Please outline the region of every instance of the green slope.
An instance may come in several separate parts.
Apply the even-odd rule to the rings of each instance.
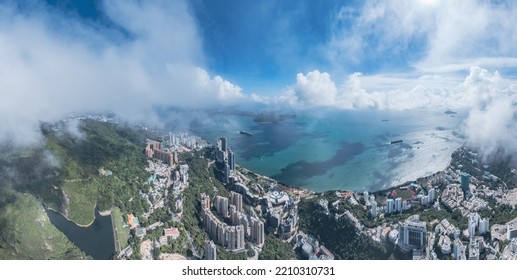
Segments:
[[[147,210],[146,205],[137,195],[139,190],[143,188],[143,183],[146,176],[145,168],[146,162],[143,153],[143,141],[145,137],[128,128],[106,123],[91,121],[85,121],[80,124],[80,129],[84,135],[84,139],[78,139],[66,134],[58,133],[51,130],[46,132],[46,148],[59,158],[63,165],[60,171],[58,187],[61,193],[59,209],[72,221],[81,225],[89,225],[93,220],[96,206],[100,211],[110,209],[114,206],[118,207],[124,212],[132,212],[141,213]],[[104,168],[113,172],[113,176],[105,177],[98,175],[99,168]],[[56,198],[47,199],[43,197],[44,202],[56,200]],[[128,201],[133,198],[132,203]]]
[[[44,145],[28,149],[3,148],[0,154],[0,259],[66,259],[85,258],[84,254],[50,223],[43,209],[42,202],[64,214],[70,220],[80,225],[87,225],[93,222],[95,209],[106,210],[118,207],[122,213],[134,213],[139,215],[148,210],[148,206],[138,194],[140,190],[144,190],[146,160],[143,153],[143,147],[145,136],[129,128],[112,124],[93,121],[82,121],[77,128],[84,134],[77,138],[62,127],[43,124]],[[112,171],[112,176],[100,176],[98,171],[100,167]],[[124,232],[121,245],[125,244],[128,234]]]
[[[0,190],[0,203],[1,207],[0,216],[0,259],[85,259],[86,255],[67,239],[65,235],[52,225],[49,220],[41,203],[33,196],[29,194],[23,194],[8,190]]]

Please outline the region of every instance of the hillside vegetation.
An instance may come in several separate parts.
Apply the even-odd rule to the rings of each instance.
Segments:
[[[3,189],[0,192],[0,259],[84,259],[88,257],[66,238],[67,237],[51,224],[42,205],[34,196]]]
[[[309,199],[307,200],[302,200],[299,205],[300,222],[299,226],[301,230],[315,237],[334,254],[336,259],[358,260],[385,259],[403,259],[408,257],[402,255],[399,250],[389,243],[383,244],[376,243],[363,234],[357,235],[354,225],[344,218],[335,219],[334,212],[328,215],[323,212],[318,204],[317,199]]]
[[[87,257],[50,223],[44,211],[42,203],[58,211],[77,224],[88,225],[93,222],[96,208],[101,211],[118,207],[117,215],[132,213],[140,215],[148,209],[148,204],[137,194],[143,189],[147,174],[145,170],[146,162],[142,149],[146,136],[124,126],[88,120],[75,123],[77,127],[69,128],[70,124],[60,123],[53,125],[43,124],[42,129],[44,137],[43,145],[35,148],[21,149],[5,146],[0,156],[0,259],[59,259],[82,258]],[[98,173],[100,168],[111,171],[111,175],[103,176]],[[117,216],[117,221],[124,218]]]

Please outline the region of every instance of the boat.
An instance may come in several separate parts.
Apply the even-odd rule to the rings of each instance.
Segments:
[[[395,141],[391,141],[390,144],[396,144],[401,143],[404,141],[402,140],[393,140]]]
[[[240,135],[241,134],[249,136],[252,136],[252,134],[246,131],[240,131]]]

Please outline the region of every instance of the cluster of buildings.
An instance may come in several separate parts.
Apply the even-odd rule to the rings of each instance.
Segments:
[[[501,255],[501,259],[506,260],[517,260],[517,239],[515,238],[513,239],[512,239],[508,245],[503,251]]]
[[[209,196],[205,194],[201,194],[201,218],[203,225],[210,237],[218,244],[228,250],[239,252],[245,250],[245,246],[246,238],[254,244],[258,246],[262,246],[265,240],[264,223],[257,217],[246,215],[243,210],[242,194],[231,192],[231,201],[226,197],[216,196],[214,200],[213,207],[216,211],[217,215],[211,211],[212,206],[211,201]],[[227,224],[224,220],[228,220],[231,225]]]
[[[461,232],[460,229],[451,224],[447,219],[444,219],[438,223],[436,227],[433,235],[439,237],[437,245],[440,249],[441,255],[450,255],[452,251],[452,247],[453,245],[452,240],[459,240]]]
[[[154,141],[148,139],[145,151],[148,158],[154,160],[148,160],[148,166],[145,170],[151,174],[147,179],[148,191],[140,191],[140,195],[145,198],[150,206],[149,211],[142,214],[142,218],[147,219],[151,216],[155,209],[165,207],[165,202],[169,199],[175,200],[176,212],[169,208],[168,211],[172,216],[173,221],[177,216],[182,214],[182,191],[188,186],[188,165],[179,165],[177,152],[164,147],[164,141]],[[168,244],[169,240],[176,240],[181,234],[179,228],[173,227],[163,229],[163,221],[156,221],[146,227],[141,227],[137,217],[131,213],[127,215],[129,227],[134,231],[136,236],[143,240],[147,233],[162,228],[164,233],[155,240],[149,240],[142,241],[142,245],[139,250],[143,258],[152,259],[151,248],[159,248]],[[132,248],[129,246],[120,252],[118,258],[129,258],[133,252]],[[172,195],[169,195],[169,191],[172,186]]]
[[[425,248],[426,235],[427,231],[426,223],[419,220],[419,215],[413,215],[404,221],[398,222],[398,240],[397,242],[402,251],[417,250],[421,250]]]
[[[235,155],[229,147],[226,137],[221,137],[216,139],[216,143],[215,156],[216,163],[222,166],[223,176],[223,181],[226,185],[230,183],[230,177],[233,170],[235,170]]]
[[[175,240],[181,235],[180,230],[176,227],[173,227],[169,228],[165,228],[163,231],[163,235],[160,236],[157,241],[154,242],[154,246],[155,248],[159,248],[168,244],[169,239]]]
[[[189,167],[187,164],[179,165],[178,151],[163,147],[165,142],[151,140],[147,139],[146,154],[148,158],[156,159],[153,161],[148,161],[149,166],[145,169],[151,174],[146,182],[151,186],[148,193],[141,193],[142,196],[147,199],[148,203],[151,207],[148,213],[144,213],[143,217],[148,217],[153,213],[155,209],[163,207],[166,198],[173,199],[175,209],[169,209],[173,215],[181,217],[183,206],[182,192],[188,185],[188,173]],[[172,185],[172,197],[169,196],[169,189]]]
[[[449,184],[443,191],[441,197],[441,203],[450,211],[458,207],[460,207],[464,199],[464,193],[459,184]]]
[[[507,228],[507,239],[510,240],[511,240],[517,237],[517,218],[511,221],[506,224]]]
[[[392,230],[391,226],[385,225],[383,225],[385,226],[380,225],[374,228],[368,228],[364,231],[365,235],[369,236],[373,241],[378,242],[385,242],[387,241],[388,233]],[[393,239],[396,240],[396,237]],[[398,232],[397,235],[398,237]]]
[[[298,216],[297,208],[292,198],[286,193],[275,188],[276,182],[271,182],[261,177],[252,182],[248,177],[236,170],[235,155],[229,147],[228,141],[224,136],[216,139],[214,154],[215,164],[221,175],[221,181],[232,191],[230,198],[219,196],[215,197],[211,206],[209,196],[203,195],[202,219],[205,228],[214,242],[230,250],[235,247],[231,243],[228,247],[226,240],[220,234],[226,229],[231,232],[232,226],[241,234],[237,227],[242,227],[244,234],[243,240],[249,241],[260,249],[265,240],[265,229],[286,239],[292,236],[296,232]],[[256,213],[254,208],[250,207],[247,215],[243,210],[243,200],[252,205],[261,205],[260,215]],[[267,193],[259,183],[267,183],[267,181],[272,185]],[[215,213],[210,212],[211,207],[215,208]],[[208,242],[205,249],[212,248]],[[263,215],[265,222],[260,219]]]
[[[142,240],[147,234],[147,233],[163,226],[165,224],[161,221],[158,221],[146,227],[141,227],[137,218],[132,213],[127,215],[129,227],[135,231],[135,236],[139,237]],[[168,244],[169,239],[175,240],[180,236],[180,232],[178,228],[174,227],[164,229],[163,234],[158,239],[154,241],[154,247],[159,248]]]
[[[210,212],[209,198],[205,195],[203,201],[204,216],[207,223],[205,227],[214,242],[228,249],[223,240],[219,240],[218,232],[214,228],[224,228],[225,221],[233,227],[242,226],[245,234],[245,238],[260,249],[265,240],[264,234],[265,230],[285,239],[293,236],[297,229],[298,216],[297,207],[293,199],[287,193],[276,188],[276,181],[259,176],[253,181],[240,172],[236,170],[235,155],[229,146],[228,141],[225,137],[216,138],[216,143],[214,151],[214,159],[221,176],[221,181],[232,191],[230,198],[215,196],[213,204],[216,215]],[[242,209],[243,199],[251,205],[258,205],[263,208],[249,208],[249,214],[245,214]],[[265,190],[261,184],[269,185],[269,191]],[[254,210],[260,211],[258,215]],[[209,245],[204,249],[209,249]],[[264,223],[261,218],[265,219]]]
[[[151,174],[148,178],[146,182],[149,186],[149,192],[145,196],[147,199],[151,198],[155,201],[159,200],[167,190],[171,183],[169,179],[171,173],[171,169],[168,165],[163,163],[159,161],[148,161],[148,166],[145,170]],[[149,201],[150,205],[152,203]]]
[[[65,122],[77,120],[94,120],[100,122],[116,124],[118,124],[118,121],[116,117],[113,113],[109,113],[107,114],[101,114],[81,115],[72,115],[63,120],[63,122]]]
[[[334,260],[334,255],[324,246],[319,244],[318,240],[314,237],[310,235],[306,235],[306,234],[300,231],[296,236],[296,247],[300,249],[303,257],[310,260]]]
[[[179,229],[174,227],[164,229],[163,234],[158,239],[153,241],[149,239],[142,241],[140,248],[140,253],[143,259],[153,259],[152,254],[153,248],[158,249],[164,246],[168,245],[169,240],[174,240],[178,238],[181,234]],[[149,231],[154,230],[159,227],[163,226],[163,222],[156,222],[143,230]],[[143,240],[143,235],[139,237]]]
[[[172,151],[165,147],[165,143],[162,141],[156,141],[148,139],[145,151],[146,156],[149,158],[160,160],[171,166],[171,167],[179,162],[178,155],[177,151]]]
[[[407,210],[414,204],[419,204],[425,206],[433,205],[436,200],[437,193],[435,187],[430,185],[426,188],[420,186],[420,185],[414,183],[409,187],[403,187],[398,190],[404,192],[411,194],[411,196],[404,198],[398,196],[397,192],[392,192],[392,198],[388,198],[384,207],[384,213],[388,214],[399,213]],[[370,213],[372,217],[376,217],[378,210],[378,206],[374,195],[370,195],[369,199],[365,204],[370,206]],[[418,192],[418,195],[415,193]]]
[[[458,238],[452,240],[447,236],[442,235],[440,238],[439,245],[441,249],[442,254],[447,255],[451,255],[452,260],[479,260],[481,252],[485,249],[484,245],[484,241],[482,237],[478,237],[470,239],[470,242],[465,242]]]
[[[273,188],[266,196],[266,216],[268,220],[268,224],[270,231],[285,239],[289,238],[291,236],[296,232],[298,219],[298,213],[297,208],[292,197],[289,196],[286,192],[279,190]]]
[[[463,233],[463,240],[461,230],[452,224],[446,219],[437,222],[434,232],[427,232],[425,222],[419,220],[418,215],[412,216],[406,220],[398,223],[398,231],[397,243],[403,252],[413,250],[413,257],[417,259],[438,259],[434,246],[435,242],[442,255],[450,255],[452,259],[479,259],[481,254],[486,247],[483,235],[490,231],[489,218],[481,218],[476,211],[487,206],[486,202],[473,194],[471,184],[472,177],[464,172],[457,171],[452,174],[432,178],[433,182],[427,182],[444,186],[440,199],[442,205],[449,211],[460,209],[463,215],[468,217],[467,229]],[[430,185],[426,188],[415,188],[418,193],[410,202],[425,205],[432,205],[438,198],[436,188]],[[397,202],[397,198],[393,200],[387,199],[386,213],[395,212],[406,209],[401,202]],[[439,207],[437,202],[434,207]]]
[[[400,213],[403,211],[408,209],[408,205],[407,200],[402,200],[402,198],[400,197],[398,197],[394,199],[387,199],[386,202],[385,210],[386,214],[396,213]]]
[[[506,238],[509,242],[507,247],[505,248],[504,249],[501,255],[501,259],[510,260],[517,260],[517,218],[515,218],[507,223],[506,226]]]
[[[501,259],[508,260],[517,260],[517,218],[515,218],[504,225],[503,230],[505,234],[502,236],[500,236],[501,240],[505,240],[505,238],[508,242],[508,246],[505,247],[507,248],[502,248]]]
[[[448,170],[450,174],[447,181],[452,182],[444,188],[441,197],[441,202],[447,209],[451,211],[456,208],[460,208],[465,215],[469,213],[476,212],[488,207],[488,202],[478,196],[477,193],[481,193],[485,195],[493,197],[493,193],[487,190],[487,192],[483,191],[483,186],[478,185],[479,181],[474,177],[467,173],[459,170],[453,171]],[[452,178],[457,178],[456,181]]]
[[[428,186],[426,195],[417,196],[420,200],[420,204],[425,206],[426,205],[431,205],[435,202],[436,198],[436,189],[432,186]]]
[[[353,215],[349,210],[345,210],[343,214],[341,216],[339,215],[336,216],[336,218],[343,216],[350,222],[353,224],[356,229],[357,232],[361,232],[363,228],[363,226],[358,219],[358,218]]]
[[[182,214],[183,208],[183,193],[184,189],[188,186],[189,175],[188,174],[189,167],[186,163],[182,165],[179,165],[179,169],[174,170],[171,175],[172,185],[172,197],[169,197],[169,199],[174,199],[175,203],[174,202],[175,210],[173,214],[180,218]]]
[[[369,207],[370,211],[370,215],[375,218],[378,214],[378,204],[375,198],[375,195],[371,194],[370,194],[366,191],[365,191],[362,196],[363,201],[366,207]],[[355,198],[353,202],[357,203],[357,200],[356,202]]]
[[[476,211],[487,206],[486,202],[476,196],[471,185],[472,179],[470,175],[464,172],[456,171],[455,173],[432,177],[432,184],[439,184],[444,187],[440,199],[443,206],[450,211],[460,209],[462,214],[468,217],[467,229],[462,234],[461,230],[445,219],[437,222],[434,232],[427,232],[425,222],[419,220],[418,215],[412,216],[405,221],[398,223],[398,230],[393,230],[389,233],[398,232],[397,243],[403,252],[413,250],[413,259],[438,259],[434,246],[435,242],[442,255],[449,255],[455,260],[467,259],[476,260],[487,246],[483,236],[490,231],[489,218],[482,218]],[[438,198],[435,187],[429,186],[425,188],[415,189],[420,193],[412,199],[412,203],[418,202],[422,205],[429,205],[434,203]],[[388,199],[385,212],[389,213],[391,208],[395,213],[400,205],[396,199],[392,202]],[[433,206],[439,208],[438,203]]]
[[[462,242],[459,237],[458,230],[456,230],[452,236],[448,236],[455,238],[452,242],[452,259],[459,260],[463,260],[467,259],[472,260],[479,260],[481,252],[486,248],[485,244],[483,236],[482,236],[490,231],[489,224],[489,218],[481,218],[479,214],[474,212],[469,214],[468,219],[467,228],[464,233],[464,236],[468,238],[470,242]],[[442,247],[442,253],[448,253],[447,247]]]
[[[189,149],[197,149],[195,150],[201,149],[209,145],[208,144],[208,143],[197,136],[194,136],[184,132],[180,133],[174,133],[170,132],[168,136],[169,146],[170,144],[171,149],[176,150],[180,148],[186,147]]]
[[[210,209],[210,199],[208,195],[202,193],[201,198],[201,219],[204,227],[207,231],[210,237],[216,241],[216,243],[229,250],[236,251],[241,251],[245,249],[245,233],[243,225],[237,225],[231,226],[220,220]],[[223,218],[227,218],[224,212],[228,213],[228,209],[223,212],[224,203],[228,207],[228,201],[217,197],[215,204],[218,214],[223,216]]]
[[[461,204],[464,208],[470,212],[475,212],[479,211],[488,207],[488,202],[478,197],[474,196],[470,196],[469,198],[464,200]]]
[[[188,165],[181,165],[178,172],[177,165],[172,167],[158,160],[154,161],[149,160],[147,169],[145,170],[152,174],[147,178],[147,183],[149,186],[149,191],[145,192],[140,191],[140,195],[146,200],[150,207],[148,212],[143,214],[143,218],[148,218],[155,210],[165,206],[166,199],[174,199],[176,208],[176,213],[181,212],[182,208],[182,202],[181,191],[187,186],[188,180]],[[169,197],[169,189],[172,185],[173,197]]]
[[[328,200],[324,199],[320,199],[318,202],[318,204],[322,207],[324,212],[325,212],[326,215],[329,215],[330,211],[329,213]]]
[[[476,236],[476,234],[483,235],[488,232],[490,231],[489,224],[489,218],[481,218],[479,214],[477,213],[471,213],[469,216],[468,223],[468,227],[467,229],[468,233],[468,237],[472,238]]]

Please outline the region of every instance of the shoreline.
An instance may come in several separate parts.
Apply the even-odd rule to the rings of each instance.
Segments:
[[[305,192],[312,195],[318,194],[321,192],[316,192],[305,188],[292,185],[288,184],[285,183],[272,178],[255,172],[239,165],[235,165],[238,167],[242,169],[247,172],[251,173],[257,176],[258,177],[262,177],[263,179],[276,182],[276,184],[280,186],[281,189],[285,189],[294,192]]]
[[[49,210],[54,212],[62,216],[68,221],[73,223],[77,226],[79,227],[86,228],[90,227],[95,221],[95,215],[94,218],[90,223],[86,225],[80,224],[74,221],[69,219],[69,218],[59,211],[56,210],[50,207],[46,204],[42,202],[41,202],[45,209],[45,210]],[[109,216],[107,215],[103,215],[97,210],[95,210],[97,213],[98,211],[101,216]],[[110,211],[109,209],[110,213],[109,215],[111,215],[111,209]],[[102,212],[105,213],[106,211]]]
[[[311,194],[316,195],[323,194],[331,192],[346,192],[361,193],[361,191],[352,190],[346,189],[331,189],[323,191],[314,191],[307,188],[297,186],[288,184],[282,182],[272,178],[255,172],[239,165],[236,165],[240,168],[250,173],[252,173],[267,180],[275,181],[277,184],[282,186],[282,187],[292,191],[300,191],[307,192]],[[452,160],[452,153],[449,162],[445,168],[441,170],[432,173],[432,174],[415,178],[414,180],[409,180],[403,183],[398,184],[394,186],[391,186],[388,188],[372,191],[367,191],[372,194],[377,194],[385,192],[390,192],[415,182],[429,178],[443,172],[449,168]],[[464,147],[464,143],[453,152],[453,153]]]

